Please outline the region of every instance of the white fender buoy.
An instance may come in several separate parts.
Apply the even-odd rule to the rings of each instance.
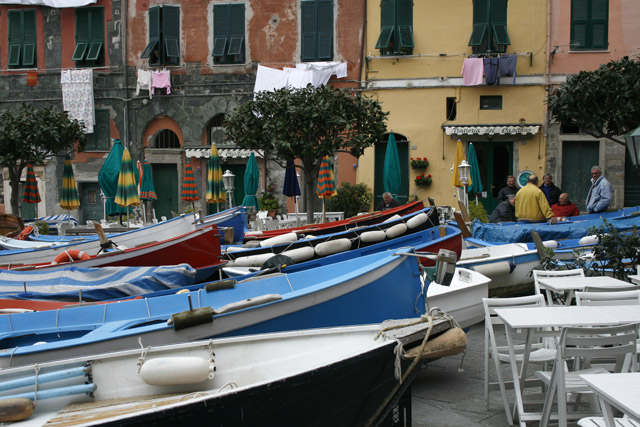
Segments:
[[[288,243],[297,241],[298,237],[295,232],[290,232],[260,241],[260,246],[263,247],[271,246],[284,243]]]
[[[406,223],[409,229],[413,229],[423,224],[424,223],[428,220],[428,215],[423,212],[417,215],[416,215],[409,219]]]
[[[270,258],[275,254],[269,252],[263,254],[251,255],[237,258],[228,262],[225,266],[234,267],[260,267]]]
[[[495,276],[510,274],[512,271],[512,267],[509,261],[504,261],[502,262],[497,262],[474,266],[472,269],[477,272],[491,278]]]
[[[382,222],[385,223],[386,223],[395,221],[402,218],[397,214],[396,214]]]
[[[397,224],[385,230],[386,237],[390,239],[399,236],[407,231],[408,228],[406,224],[402,223],[401,224]]]
[[[542,242],[544,247],[552,249],[556,249],[558,246],[558,245],[557,241],[553,240],[547,240],[549,241],[544,241]]]
[[[307,260],[312,258],[315,254],[314,248],[310,246],[305,246],[305,247],[294,249],[287,251],[282,252],[282,254],[289,257],[294,260],[295,263]]]
[[[347,238],[341,238],[343,239],[338,239],[321,243],[315,246],[315,251],[316,255],[321,256],[325,256],[340,252],[346,251],[351,249],[351,241]]]
[[[187,356],[183,357],[162,357],[146,360],[143,364],[140,370],[140,375],[146,384],[159,386],[194,384],[213,379],[214,375],[214,365],[211,361],[198,357]]]
[[[360,239],[363,243],[367,243],[383,241],[386,237],[386,233],[384,231],[380,230],[374,230],[372,231],[367,231],[360,234]]]
[[[599,240],[597,236],[598,235],[588,235],[590,236],[585,236],[580,239],[578,243],[581,245],[593,245],[597,244]]]
[[[237,252],[247,249],[240,246],[227,246],[226,248],[226,252]]]

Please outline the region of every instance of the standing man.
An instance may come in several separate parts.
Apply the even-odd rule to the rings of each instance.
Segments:
[[[507,176],[507,185],[498,191],[497,199],[498,203],[505,201],[507,201],[509,195],[514,195],[519,191],[515,184],[516,180],[514,176]]]
[[[593,166],[591,169],[591,177],[592,185],[588,193],[586,201],[587,209],[589,213],[600,213],[606,211],[610,204],[612,196],[612,190],[611,185],[608,181],[602,174],[601,168],[598,166]]]
[[[376,210],[381,211],[389,209],[396,207],[401,206],[400,202],[393,198],[391,194],[392,193],[386,192],[384,193],[383,194],[383,199],[378,205]]]
[[[580,214],[579,209],[574,203],[570,201],[568,193],[562,193],[559,198],[558,203],[551,206],[552,211],[556,217],[566,217],[577,216]]]
[[[561,189],[556,186],[552,183],[552,176],[547,172],[543,177],[543,184],[539,187],[545,195],[547,199],[549,206],[552,206],[557,203],[562,192]]]
[[[538,177],[533,174],[529,176],[527,185],[518,191],[516,195],[515,209],[517,217],[519,221],[536,222],[541,222],[549,219],[552,224],[556,222],[553,212],[550,207],[544,194],[538,187]]]

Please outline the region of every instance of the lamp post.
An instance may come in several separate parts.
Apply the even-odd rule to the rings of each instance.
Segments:
[[[222,177],[223,179],[223,185],[225,190],[227,194],[227,198],[229,203],[229,208],[233,208],[233,200],[234,180],[235,176],[230,170],[226,170]]]
[[[625,136],[626,143],[627,147],[633,166],[636,167],[640,166],[640,126]]]
[[[465,159],[464,158],[458,166],[460,180],[463,184],[464,189],[463,194],[464,192],[464,204],[468,212],[468,204],[467,193],[466,188],[469,182],[470,172],[471,167],[469,163]]]

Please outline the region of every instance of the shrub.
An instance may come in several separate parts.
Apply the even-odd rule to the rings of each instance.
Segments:
[[[343,181],[335,196],[327,200],[327,210],[335,212],[344,212],[345,218],[353,216],[358,213],[368,211],[373,198],[373,191],[364,183],[353,185]]]
[[[472,220],[476,218],[484,223],[488,223],[488,217],[487,212],[485,208],[481,202],[479,202],[471,201],[468,203],[469,213],[470,219]]]

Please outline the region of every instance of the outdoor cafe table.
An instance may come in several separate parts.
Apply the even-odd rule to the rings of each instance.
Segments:
[[[634,420],[640,423],[640,373],[616,373],[609,375],[581,375],[588,386],[596,394],[599,399],[605,421],[606,427],[613,427],[614,423],[612,407],[615,407]]]
[[[592,286],[596,287],[605,288],[609,287],[614,288],[623,287],[627,286],[631,289],[636,289],[637,287],[631,283],[607,276],[596,276],[590,277],[573,276],[569,277],[546,277],[538,279],[539,287],[546,290],[547,301],[553,301],[551,291],[560,294],[568,292],[564,305],[570,305],[574,297],[575,291],[584,291],[586,287]]]
[[[517,413],[520,425],[525,426],[525,421],[536,421],[541,419],[541,413],[534,412],[525,413],[521,384],[526,377],[528,362],[535,330],[542,328],[576,327],[609,326],[630,323],[640,323],[640,305],[618,305],[616,306],[563,306],[541,307],[509,308],[495,309],[496,314],[502,319],[505,324],[507,342],[510,356],[510,361],[514,390],[516,395],[514,413]],[[524,331],[526,335],[526,341],[520,373],[515,362],[515,352],[514,335],[515,331]]]

